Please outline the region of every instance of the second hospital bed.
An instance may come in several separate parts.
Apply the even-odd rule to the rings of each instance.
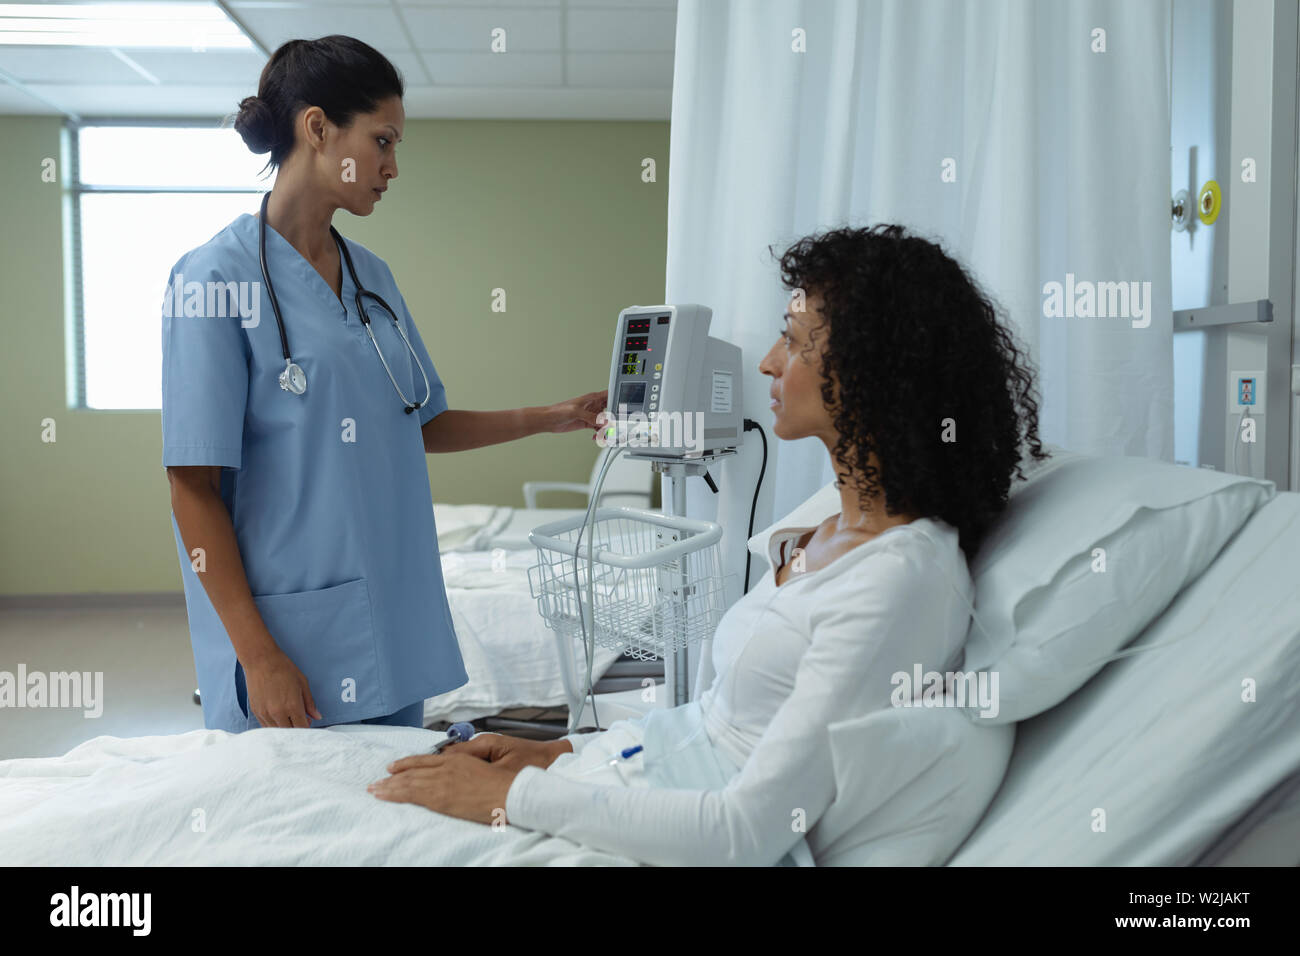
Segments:
[[[563,712],[572,699],[584,653],[577,641],[565,651],[557,634],[546,626],[530,589],[528,569],[537,562],[537,550],[528,540],[528,531],[550,521],[583,515],[582,510],[434,504],[443,572],[454,627],[470,681],[465,686],[425,701],[424,725],[438,729],[455,721],[476,721],[481,728],[509,732],[557,730],[564,726]],[[592,674],[598,692],[640,687],[643,679],[663,680],[663,663],[631,660],[603,647],[595,647]]]
[[[528,571],[538,555],[528,536],[530,531],[545,523],[584,514],[584,509],[538,508],[538,495],[558,492],[591,497],[603,457],[598,454],[588,482],[528,481],[521,486],[525,507],[467,504],[433,503],[447,597],[469,681],[464,687],[425,701],[424,726],[440,729],[456,721],[476,721],[479,728],[541,736],[564,726],[563,711],[574,697],[578,669],[574,661],[586,659],[579,643],[565,649],[560,638],[546,627],[529,588]],[[654,499],[652,474],[647,463],[621,458],[615,462],[600,492],[600,505],[651,508]],[[637,661],[597,647],[592,661],[592,678],[599,691],[638,687],[645,678],[663,681],[662,663]]]

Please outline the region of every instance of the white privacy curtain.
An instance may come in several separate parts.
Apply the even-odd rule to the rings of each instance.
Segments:
[[[711,334],[743,348],[745,414],[768,429],[770,457],[753,529],[765,528],[834,478],[824,444],[814,438],[788,443],[771,436],[767,378],[756,367],[775,339],[787,299],[773,255],[803,235],[837,226],[896,222],[938,243],[969,270],[999,305],[1039,371],[1041,440],[1086,453],[1173,458],[1168,49],[1170,0],[808,0],[679,0],[672,112],[666,302],[707,304],[713,311]],[[740,454],[715,470],[721,493],[713,496],[699,479],[688,480],[688,514],[722,523],[725,570],[735,573],[727,601],[740,597],[746,527],[761,455],[758,434],[750,431]],[[1049,282],[1150,282],[1149,326],[1136,329],[1128,318],[1044,317],[1044,285]],[[955,164],[955,183],[941,179],[948,158]],[[794,52],[801,29],[807,52]]]

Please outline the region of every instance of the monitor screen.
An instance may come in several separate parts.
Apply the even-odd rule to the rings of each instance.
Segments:
[[[631,407],[643,404],[645,398],[646,382],[623,382],[620,387],[617,404]]]

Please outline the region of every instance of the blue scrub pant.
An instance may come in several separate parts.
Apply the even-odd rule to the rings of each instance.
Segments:
[[[407,726],[423,728],[424,701],[420,700],[391,714],[357,721],[361,724],[370,724],[400,726]]]

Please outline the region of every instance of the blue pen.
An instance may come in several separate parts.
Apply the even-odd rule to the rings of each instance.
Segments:
[[[609,767],[617,768],[622,763],[634,755],[643,751],[642,745],[636,745],[619,751],[606,761],[578,773],[578,777],[591,774]],[[623,774],[619,773],[620,779]]]

